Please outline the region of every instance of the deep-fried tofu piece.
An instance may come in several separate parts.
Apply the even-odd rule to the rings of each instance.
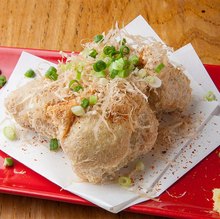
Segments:
[[[113,110],[117,111],[116,115],[121,114],[117,119],[112,118],[113,112],[105,122],[101,122],[97,129],[100,117],[97,115],[92,115],[77,118],[66,137],[62,138],[61,143],[63,149],[72,162],[76,173],[84,180],[94,183],[100,183],[106,181],[114,177],[116,172],[133,160],[140,156],[145,154],[151,150],[157,138],[158,122],[155,115],[147,103],[140,94],[136,94],[131,97],[136,102],[137,108],[128,116],[124,116],[130,109],[126,101],[126,97],[123,97],[122,108],[118,107],[114,107]],[[133,128],[132,128],[130,123],[131,119],[136,124]]]
[[[180,70],[174,67],[170,64],[166,65],[157,76],[161,79],[162,83],[161,87],[157,89],[155,93],[153,90],[150,93],[149,98],[149,102],[153,109],[156,109],[157,112],[171,112],[176,110],[181,111],[185,110],[189,105],[191,101],[191,93],[190,82],[186,75]]]
[[[74,119],[74,116],[71,112],[71,107],[76,104],[74,99],[62,101],[53,93],[59,88],[60,85],[48,83],[46,79],[38,79],[30,82],[16,90],[11,93],[6,100],[5,105],[8,112],[16,121],[20,125],[25,128],[31,129],[42,135],[50,138],[54,138],[63,137],[68,131]]]
[[[191,94],[190,81],[184,73],[182,69],[179,69],[170,64],[168,58],[167,49],[162,43],[154,42],[144,47],[140,54],[140,63],[146,70],[149,75],[156,76],[160,78],[162,82],[162,86],[154,91],[150,91],[148,90],[147,94],[149,97],[150,106],[158,112],[169,112],[177,110],[182,111],[187,108],[190,103],[191,99]],[[164,67],[158,72],[155,71],[158,65],[163,63]]]

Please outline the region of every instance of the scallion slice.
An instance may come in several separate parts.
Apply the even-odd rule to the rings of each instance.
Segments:
[[[147,73],[146,69],[141,69],[137,72],[137,76],[141,78],[144,78],[147,74]]]
[[[98,78],[105,78],[106,76],[106,75],[105,71],[102,71],[98,72],[94,72],[93,75]]]
[[[6,157],[4,160],[3,166],[4,165],[6,167],[12,167],[14,164],[14,162],[12,158],[10,157]]]
[[[57,150],[59,148],[59,144],[57,139],[55,138],[54,138],[50,140],[50,150],[53,151]]]
[[[154,76],[147,76],[145,79],[146,81],[149,85],[150,86],[153,88],[157,88],[161,87],[162,83],[162,82],[158,77]]]
[[[126,40],[124,37],[120,42],[121,45],[125,45],[127,41]]]
[[[5,76],[4,75],[0,75],[0,88],[1,88],[6,84],[7,80]]]
[[[139,61],[139,59],[137,55],[133,55],[129,57],[129,60],[132,64],[137,65]]]
[[[119,71],[120,70],[112,69],[112,71],[111,71],[109,76],[110,76],[111,79],[113,79],[118,75]]]
[[[77,71],[76,74],[76,79],[77,81],[81,80],[81,72]]]
[[[128,47],[124,45],[120,47],[120,52],[122,55],[126,55],[129,54],[130,50],[129,47]]]
[[[162,63],[161,63],[154,69],[156,73],[160,73],[160,71],[166,66]]]
[[[136,164],[135,169],[138,171],[143,171],[145,168],[145,166],[143,162],[142,161],[138,161]]]
[[[123,70],[125,65],[125,63],[123,59],[124,58],[119,58],[121,59],[116,60],[113,62],[112,63],[109,68],[110,71],[114,69],[117,70]]]
[[[76,80],[71,80],[69,83],[69,88],[75,92],[80,92],[78,91],[83,90],[83,88],[81,84]]]
[[[37,75],[35,73],[32,69],[28,69],[30,70],[26,71],[24,75],[25,75],[25,77],[29,78],[33,78]]]
[[[130,177],[122,176],[118,178],[118,181],[119,185],[123,186],[124,187],[128,187],[132,185],[132,181]]]
[[[127,59],[123,59],[124,61],[124,65],[123,69],[126,69],[124,70],[129,69],[130,69],[131,65],[131,64]],[[132,69],[133,69],[133,68],[132,67]]]
[[[16,140],[17,136],[16,137],[16,132],[14,128],[10,126],[6,126],[5,128],[4,126],[3,132],[4,136],[8,139],[12,141]]]
[[[151,84],[155,83],[155,77],[153,76],[148,76],[145,78],[146,82],[149,82],[147,83]]]
[[[113,54],[116,50],[114,46],[105,46],[103,50],[103,51],[105,55],[109,55]]]
[[[86,108],[89,106],[89,100],[87,98],[83,98],[85,99],[82,99],[81,103],[81,107]]]
[[[93,58],[97,58],[96,57],[98,53],[95,49],[91,49],[89,52],[89,56]]]
[[[93,64],[93,69],[97,72],[99,72],[105,70],[107,66],[105,62],[101,60],[97,61],[97,62]]]
[[[73,89],[74,92],[80,92],[78,91],[83,90],[83,87],[80,85],[76,85]]]
[[[118,72],[118,76],[121,78],[125,78],[129,76],[129,71],[127,70],[122,70]]]
[[[71,110],[74,115],[79,116],[83,116],[85,113],[85,111],[83,107],[81,106],[75,106],[71,107]]]
[[[91,105],[95,105],[97,102],[97,98],[98,100],[97,96],[93,95],[92,94],[89,98],[89,104]]]
[[[103,40],[104,36],[102,35],[96,35],[94,38],[94,42],[97,43]]]
[[[56,81],[58,78],[57,69],[55,67],[51,66],[50,67],[45,74],[45,77],[52,80]]]
[[[111,58],[114,60],[118,60],[118,59],[122,58],[122,54],[118,51],[116,51],[111,54]]]
[[[208,91],[206,95],[204,96],[204,100],[211,102],[212,101],[216,101],[217,99],[215,95],[212,91]]]

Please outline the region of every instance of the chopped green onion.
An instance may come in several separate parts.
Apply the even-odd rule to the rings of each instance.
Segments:
[[[84,98],[81,102],[81,107],[86,108],[89,106],[89,100],[86,98]]]
[[[137,74],[140,78],[144,78],[147,74],[147,73],[146,69],[140,69],[137,73]]]
[[[134,55],[133,55],[129,57],[129,60],[132,64],[137,65],[139,61],[139,60],[138,56]]]
[[[91,105],[95,105],[97,102],[97,96],[93,95],[92,94],[89,98],[89,104]]]
[[[31,69],[29,69],[24,75],[26,76],[24,77],[30,78],[34,78],[36,76],[35,72]]]
[[[113,79],[118,75],[119,70],[113,69],[110,73],[110,78]]]
[[[75,92],[80,92],[78,91],[83,90],[83,87],[81,85],[78,85],[74,87],[73,90]]]
[[[217,99],[215,95],[212,91],[208,91],[208,93],[204,96],[204,100],[211,102],[212,101],[216,101]]]
[[[135,67],[132,63],[129,63],[129,65],[127,69],[130,73],[132,71],[136,68]]]
[[[148,76],[144,79],[150,84],[153,84],[155,81],[155,77],[153,76]]]
[[[110,55],[114,53],[116,51],[114,46],[105,46],[103,50],[104,54],[106,55]]]
[[[118,181],[119,185],[123,186],[124,187],[128,187],[132,185],[132,182],[130,177],[128,177],[122,176],[118,178]]]
[[[76,80],[78,80],[78,82],[81,78],[81,72],[77,71],[76,74]]]
[[[58,140],[55,138],[54,138],[50,140],[50,150],[53,151],[57,150],[59,146]]]
[[[89,56],[93,58],[96,58],[97,54],[98,54],[96,50],[95,49],[91,49],[89,52]]]
[[[135,170],[136,169],[138,171],[143,171],[145,168],[145,166],[143,162],[142,161],[138,161],[136,164]]]
[[[4,75],[0,75],[0,88],[1,88],[6,84],[7,80],[5,76]]]
[[[12,167],[14,164],[14,162],[12,158],[10,157],[8,157],[4,159],[4,161],[3,165],[6,167]]]
[[[125,45],[127,41],[126,40],[124,37],[120,42],[121,45]]]
[[[121,58],[122,58],[122,54],[118,51],[116,51],[112,53],[111,56],[112,59],[117,60]]]
[[[111,72],[112,69],[119,70],[123,70],[124,68],[125,63],[123,58],[119,58],[121,59],[116,60],[113,62],[112,63],[109,68],[111,69],[109,69]]]
[[[95,77],[100,78],[105,78],[106,77],[106,73],[103,71],[99,71],[101,72],[95,72],[93,73]]]
[[[166,66],[162,63],[161,63],[154,69],[156,73],[160,73],[160,71]]]
[[[125,78],[129,76],[129,71],[127,70],[122,70],[118,72],[118,76],[121,78]]]
[[[3,133],[5,137],[12,141],[16,140],[17,136],[16,137],[16,132],[14,128],[10,126],[6,126],[5,128],[4,126]]]
[[[107,66],[105,62],[101,60],[97,61],[97,62],[93,64],[93,69],[97,72],[99,72],[105,70]]]
[[[83,88],[77,80],[71,80],[69,83],[69,88],[75,92],[80,92],[78,91],[83,90]]]
[[[129,54],[130,50],[129,47],[123,45],[123,46],[120,47],[120,53],[123,55]]]
[[[85,111],[83,107],[81,106],[75,106],[71,107],[71,110],[74,115],[79,116],[83,116],[85,113]]]
[[[123,69],[129,69],[131,66],[129,61],[125,59],[123,59],[124,61],[124,65]],[[132,67],[131,71],[133,69]]]
[[[97,43],[103,40],[104,36],[102,35],[96,35],[94,38],[94,42]]]
[[[121,58],[117,60],[116,60],[113,62],[112,63],[109,67],[110,74],[110,78],[112,78],[112,79],[116,77],[117,76],[122,77],[120,78],[124,78],[128,76],[131,69],[130,68],[130,64],[128,60]]]
[[[71,80],[69,83],[69,88],[72,89],[76,86],[73,86],[77,84],[78,86],[79,84],[78,80]]]
[[[57,69],[55,67],[51,66],[47,71],[45,74],[45,77],[52,80],[56,81],[58,78]]]
[[[148,84],[153,88],[157,88],[161,87],[162,83],[162,82],[158,77],[154,76],[147,76],[145,79]]]

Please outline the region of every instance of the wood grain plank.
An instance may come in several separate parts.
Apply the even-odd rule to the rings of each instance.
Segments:
[[[176,49],[186,44],[191,42],[199,55],[203,63],[220,64],[220,0],[214,0],[210,1],[206,0],[118,0],[20,0],[0,0],[0,45],[4,46],[23,47],[69,51],[80,51],[81,47],[80,43],[82,39],[92,39],[93,36],[104,31],[107,31],[118,21],[120,25],[126,24],[140,14],[146,19],[164,41],[170,46]],[[42,200],[31,198],[7,195],[0,195],[0,218],[6,219],[19,218],[43,219],[52,218],[57,219],[64,218],[101,218],[113,219],[124,218],[147,218],[151,219],[160,217],[146,216],[124,212],[115,215],[98,208],[73,205],[65,203]]]
[[[25,197],[1,194],[0,197],[0,218],[3,219],[62,219],[89,219],[126,219],[155,219],[159,217],[136,214],[127,212],[121,212],[117,214],[113,214],[102,209],[94,207],[82,206],[78,205],[74,205],[66,203],[51,201]]]
[[[181,1],[163,0],[159,1],[145,0],[126,0],[120,1],[112,0],[73,0],[67,0],[63,1],[57,0],[50,0],[46,1],[42,0],[23,0],[19,1],[11,0],[1,0],[0,5],[2,13],[0,15],[0,25],[2,33],[0,37],[0,45],[24,47],[76,51],[81,50],[80,41],[87,38],[92,39],[93,36],[100,32],[107,31],[118,21],[121,26],[129,22],[139,14],[143,15],[166,43],[175,49],[191,42],[204,63],[220,64],[220,54],[219,50],[220,40],[220,2],[217,0],[210,1],[190,0]]]

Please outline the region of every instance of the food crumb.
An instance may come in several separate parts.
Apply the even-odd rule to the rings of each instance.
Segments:
[[[173,198],[178,198],[176,199],[181,198],[186,195],[187,192],[186,191],[179,195],[175,195],[171,194],[167,189],[166,192],[169,196]]]
[[[213,194],[213,202],[214,200],[213,210],[219,213],[220,215],[220,188],[216,188],[212,190]]]
[[[14,173],[17,174],[22,174],[20,175],[26,174],[26,171],[24,170],[18,171],[15,169],[14,168]]]

